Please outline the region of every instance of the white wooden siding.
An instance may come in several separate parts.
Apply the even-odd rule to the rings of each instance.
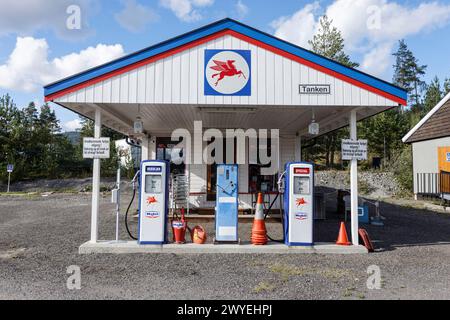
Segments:
[[[242,105],[301,105],[312,106],[317,105],[324,106],[328,105],[349,106],[396,106],[398,103],[385,98],[286,58],[228,35],[217,39],[120,75],[67,95],[58,98],[57,102],[95,103],[189,104]],[[251,50],[252,63],[252,95],[248,97],[236,97],[210,96],[204,97],[204,50],[208,49],[232,49]],[[331,95],[299,95],[299,84],[331,84]]]

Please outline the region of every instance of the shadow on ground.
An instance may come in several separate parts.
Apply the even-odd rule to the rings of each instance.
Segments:
[[[385,218],[384,222],[384,226],[377,226],[369,224],[360,224],[359,227],[366,229],[377,251],[389,251],[399,247],[414,246],[422,246],[450,244],[450,215],[443,213],[439,213],[421,208],[413,208],[414,200],[409,204],[402,201],[401,205],[396,203],[380,201],[380,214]],[[333,210],[333,206],[327,200],[327,219],[315,221],[314,232],[314,241],[319,242],[335,242],[338,235],[340,222],[344,220],[344,214],[337,214],[337,210]],[[347,221],[346,226],[350,238],[350,221]],[[370,211],[371,215],[375,215],[375,209],[370,205]],[[327,192],[333,193],[333,189],[328,188]]]

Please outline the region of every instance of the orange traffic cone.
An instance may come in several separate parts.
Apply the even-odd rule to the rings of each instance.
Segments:
[[[336,242],[337,245],[343,245],[347,246],[352,244],[348,241],[348,238],[346,230],[345,223],[343,222],[341,222],[340,229],[337,241]]]
[[[252,228],[251,241],[253,245],[263,245],[267,244],[268,240],[267,236],[267,232],[264,219],[263,206],[263,198],[262,193],[259,193],[257,199],[255,217],[254,222]]]

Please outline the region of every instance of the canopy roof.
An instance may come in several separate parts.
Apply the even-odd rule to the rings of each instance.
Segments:
[[[263,47],[267,46],[281,54],[293,58],[297,58],[304,64],[326,73],[342,79],[361,87],[395,100],[400,104],[406,105],[407,92],[399,87],[355,69],[348,67],[310,51],[228,18],[226,18],[206,26],[123,57],[105,64],[44,86],[46,100],[52,100],[56,97],[71,90],[75,90],[93,83],[115,75],[119,72],[129,71],[151,61],[156,57],[160,59],[168,54],[172,55],[191,46],[206,42],[221,35],[225,32]]]
[[[143,118],[145,130],[153,134],[167,132],[180,127],[189,128],[193,120],[203,120],[205,126],[216,127],[226,125],[230,128],[279,128],[290,134],[304,133],[311,120],[312,109],[325,134],[349,123],[347,110],[359,108],[358,119],[365,118],[399,105],[406,105],[407,92],[399,87],[355,69],[348,67],[231,19],[224,19],[193,31],[45,86],[45,100],[54,102],[91,119],[95,108],[101,108],[107,126],[124,133],[132,132],[132,122],[138,115]],[[207,49],[224,50],[245,50],[251,53],[251,94],[247,96],[208,96],[203,89],[205,82],[205,53]],[[298,87],[305,84],[310,86],[323,85],[331,87],[329,94],[299,94]]]

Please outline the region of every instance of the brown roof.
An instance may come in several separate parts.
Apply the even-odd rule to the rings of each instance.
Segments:
[[[441,107],[410,136],[405,142],[409,143],[438,138],[450,136],[450,100],[447,100]]]

